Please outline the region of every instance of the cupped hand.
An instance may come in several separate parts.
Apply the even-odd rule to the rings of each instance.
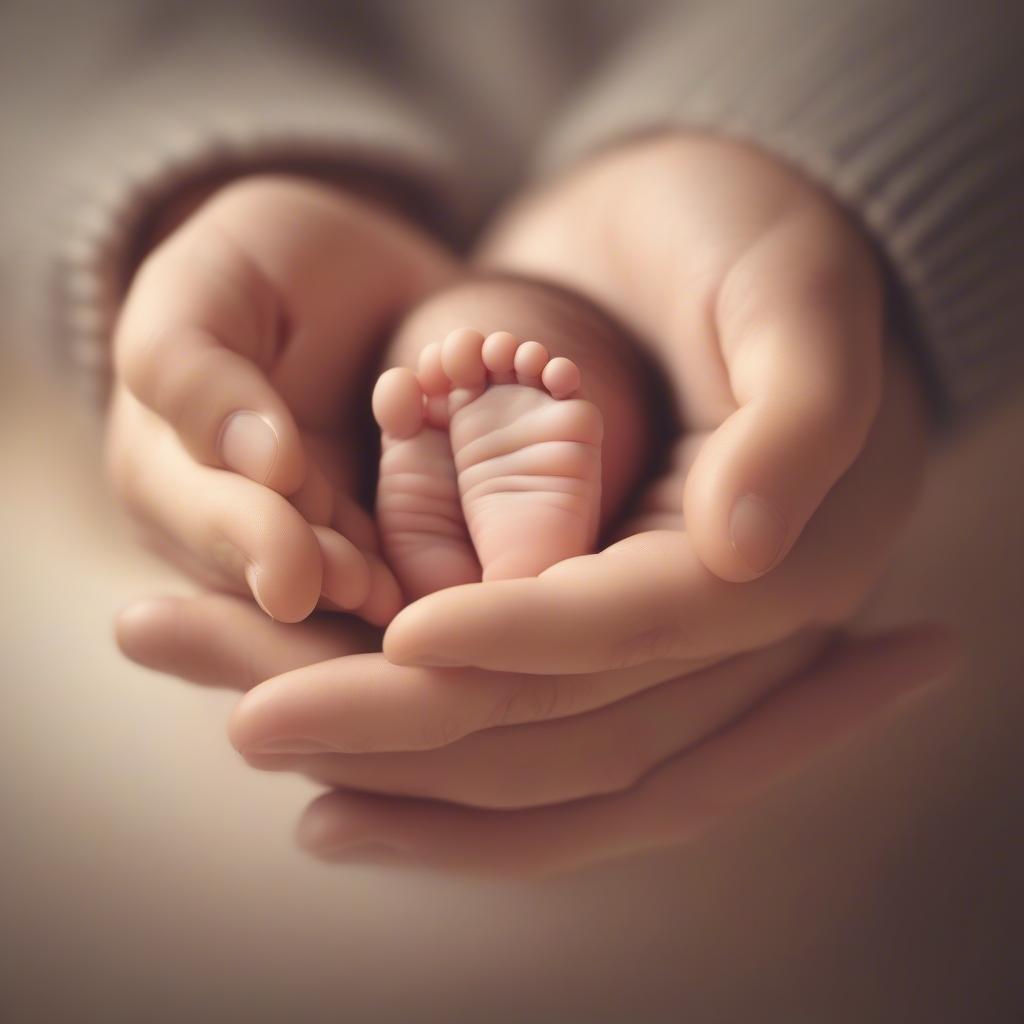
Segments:
[[[829,498],[785,565],[760,580],[740,585],[722,582],[691,556],[687,613],[691,651],[647,638],[680,610],[660,605],[682,591],[675,575],[653,558],[645,566],[629,559],[603,579],[603,555],[594,555],[592,585],[565,584],[541,608],[510,596],[501,582],[458,589],[420,602],[459,595],[451,636],[433,639],[439,662],[445,649],[474,653],[469,662],[515,661],[522,669],[394,665],[379,652],[379,638],[345,618],[319,616],[293,627],[271,622],[246,603],[224,596],[160,601],[133,608],[121,620],[121,646],[138,662],[202,682],[217,682],[247,691],[231,717],[232,743],[258,768],[301,772],[336,790],[314,803],[300,825],[300,843],[330,860],[416,863],[442,869],[504,875],[531,875],[562,871],[690,840],[939,676],[950,663],[949,645],[932,630],[841,642],[822,650],[826,633],[812,628],[738,656],[744,645],[790,627],[798,609],[806,621],[831,621],[873,577],[894,525],[889,518],[909,501],[919,444],[901,373],[887,376],[890,393],[865,452]],[[686,534],[655,529],[634,535],[633,542],[659,544]],[[616,648],[614,628],[639,630],[626,649]]]
[[[829,642],[810,633],[640,692],[591,713],[551,719],[545,689],[530,691],[539,680],[465,669],[405,669],[383,663],[369,629],[351,620],[319,616],[294,627],[273,623],[237,597],[207,595],[139,604],[122,620],[122,637],[134,658],[191,679],[249,691],[233,717],[232,738],[251,764],[261,769],[299,771],[334,789],[310,805],[299,826],[299,841],[317,857],[347,863],[397,863],[500,876],[555,874],[692,840],[939,679],[951,666],[953,652],[947,637],[936,629],[911,629],[885,636]],[[601,675],[575,678],[600,690]]]
[[[598,553],[560,563],[536,578],[454,588],[429,596],[399,613],[385,636],[385,653],[400,664],[472,665],[499,670],[562,674],[669,659],[716,659],[772,642],[804,627],[844,622],[874,582],[917,493],[923,470],[927,424],[918,382],[895,343],[883,347],[882,285],[871,248],[837,206],[796,173],[746,146],[712,139],[664,136],[605,154],[514,205],[493,231],[481,254],[486,265],[557,279],[607,306],[633,329],[662,369],[682,429],[663,473],[645,490],[614,543]]]
[[[121,620],[121,644],[137,661],[193,678],[252,686],[233,717],[232,740],[255,764],[297,769],[343,790],[315,805],[302,828],[302,842],[326,856],[358,860],[352,846],[377,845],[436,866],[517,872],[565,868],[686,839],[940,671],[934,637],[906,635],[836,647],[814,664],[816,631],[845,620],[875,579],[917,492],[924,456],[925,421],[916,382],[894,347],[882,355],[880,289],[871,252],[841,214],[793,173],[737,146],[686,142],[685,153],[661,141],[607,157],[525,203],[503,223],[487,248],[490,264],[556,278],[611,306],[649,345],[664,369],[684,426],[664,474],[645,491],[613,544],[596,554],[561,563],[537,578],[452,588],[404,609],[387,632],[384,657],[345,620],[283,628],[236,601],[212,613],[209,597],[141,606]],[[733,510],[748,493],[780,514],[787,534],[765,573],[751,568],[744,540],[765,539],[753,515],[737,520]],[[733,726],[684,753],[785,682],[793,680]],[[628,192],[630,216],[609,213]],[[638,157],[625,175],[618,160]]]
[[[883,381],[883,290],[878,261],[864,235],[827,195],[781,162],[748,146],[708,136],[666,135],[636,142],[597,156],[512,205],[486,238],[479,257],[485,264],[553,279],[589,294],[634,330],[668,378],[692,455],[681,503],[673,509],[675,529],[683,515],[690,542],[703,563],[723,580],[750,581],[781,563],[828,492],[861,453],[878,411]]]
[[[206,584],[252,594],[268,614],[285,622],[305,618],[323,595],[327,606],[351,610],[381,625],[398,609],[401,597],[392,575],[378,556],[374,524],[356,499],[360,473],[360,424],[379,340],[408,306],[455,272],[446,252],[380,205],[313,180],[257,176],[222,187],[151,252],[134,276],[118,324],[115,341],[116,381],[108,434],[108,467],[119,496],[143,528],[152,545]]]

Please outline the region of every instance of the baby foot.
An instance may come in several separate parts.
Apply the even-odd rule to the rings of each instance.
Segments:
[[[418,372],[396,367],[382,375],[373,394],[373,409],[384,438],[376,513],[386,556],[410,599],[458,583],[536,575],[555,563],[593,549],[600,513],[602,417],[596,406],[578,396],[581,375],[573,361],[550,357],[543,345],[502,332],[484,335],[464,328],[422,351]]]

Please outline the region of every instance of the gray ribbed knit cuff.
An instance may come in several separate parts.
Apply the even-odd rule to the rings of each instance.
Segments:
[[[408,134],[402,144],[393,139],[373,139],[350,122],[304,126],[293,121],[279,127],[267,123],[250,129],[197,127],[191,138],[186,134],[168,136],[161,147],[138,152],[131,163],[98,176],[96,185],[69,215],[58,250],[55,271],[54,331],[60,356],[70,362],[74,379],[92,402],[105,399],[111,369],[110,342],[124,287],[125,271],[134,252],[140,231],[154,210],[191,183],[250,171],[302,165],[337,168],[340,175],[347,167],[374,168],[392,178],[407,180],[438,206],[455,206],[445,186],[448,177],[437,154],[412,145]]]
[[[708,130],[748,140],[780,156],[831,192],[874,238],[890,272],[901,329],[916,348],[940,410],[958,415],[988,400],[1004,384],[1021,381],[1024,365],[1024,14],[1018,4],[929,0],[853,0],[844,4],[809,0],[741,0],[674,9],[627,48],[561,123],[542,159],[549,169],[636,134],[667,129]]]
[[[83,116],[68,128],[64,158],[53,162],[63,190],[39,250],[56,255],[52,329],[59,355],[72,363],[76,378],[95,399],[104,397],[110,377],[110,342],[128,266],[141,229],[164,202],[192,183],[259,170],[279,170],[308,165],[324,171],[378,170],[393,182],[402,182],[425,201],[458,217],[448,147],[408,105],[343,54],[328,62],[244,19],[239,22],[203,24],[196,34],[127,67],[106,92],[83,107]]]

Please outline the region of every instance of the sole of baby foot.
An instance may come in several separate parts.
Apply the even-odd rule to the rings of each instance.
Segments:
[[[464,545],[469,543],[476,579],[504,579],[537,575],[553,564],[593,549],[600,512],[602,419],[599,409],[580,396],[580,372],[571,360],[550,357],[543,345],[499,331],[486,337],[466,328],[423,350],[418,374],[398,368],[382,376],[374,396],[374,410],[384,435],[378,505],[378,521],[386,554],[404,588],[415,578],[420,594],[470,580]],[[452,503],[458,501],[457,522]]]

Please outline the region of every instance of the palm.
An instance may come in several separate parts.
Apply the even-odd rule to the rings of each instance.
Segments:
[[[867,246],[839,212],[792,172],[737,147],[669,139],[599,160],[514,207],[487,238],[479,256],[486,265],[552,279],[587,294],[632,328],[661,368],[679,429],[666,431],[664,469],[636,496],[610,546],[597,554],[556,566],[536,581],[436,595],[401,613],[386,637],[385,652],[410,664],[439,650],[466,665],[533,672],[586,672],[601,664],[634,665],[657,656],[713,658],[770,642],[806,625],[844,621],[873,582],[917,491],[923,448],[923,419],[913,383],[895,349],[887,355],[883,398],[878,277]],[[791,532],[783,563],[762,578],[744,574],[727,529],[736,498],[752,491],[789,503]],[[589,594],[586,616],[572,612],[580,594]],[[606,603],[593,596],[603,587],[610,595]]]
[[[700,502],[684,495],[688,473],[731,448],[751,447],[750,436],[767,430],[757,407],[772,401],[768,381],[796,411],[804,402],[834,400],[840,412],[853,405],[849,429],[821,435],[837,452],[840,472],[857,457],[875,413],[880,339],[880,290],[870,249],[840,211],[811,185],[777,162],[742,146],[699,139],[665,137],[595,160],[565,180],[519,202],[494,228],[480,251],[483,262],[554,279],[592,296],[634,331],[660,369],[677,429],[665,474],[639,504],[661,524],[681,528],[680,510],[699,511]],[[841,318],[848,317],[852,354],[827,350]],[[716,553],[700,534],[694,539],[706,563],[722,576],[732,578]],[[813,495],[815,506],[840,473],[829,466]],[[828,375],[848,378],[861,394],[852,401]],[[847,317],[846,296],[856,311]],[[794,432],[799,422],[778,428]],[[710,441],[714,453],[700,453]]]

